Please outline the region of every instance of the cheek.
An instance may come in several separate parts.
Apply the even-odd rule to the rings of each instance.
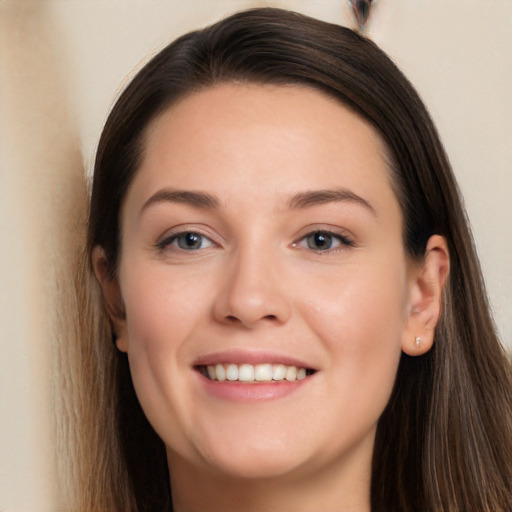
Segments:
[[[336,396],[349,410],[341,411],[363,419],[369,426],[377,420],[388,401],[393,387],[401,354],[401,339],[406,317],[407,290],[405,275],[401,268],[367,266],[355,267],[333,274],[323,287],[316,287],[316,293],[312,293],[304,314],[310,327],[328,350],[331,369],[331,388],[336,390]]]
[[[315,276],[306,286],[308,290],[308,314],[323,338],[335,341],[334,346],[357,351],[372,347],[377,348],[398,342],[406,320],[407,284],[405,265],[386,265],[384,261],[381,265],[352,265],[332,270],[326,275]]]
[[[192,328],[204,314],[204,302],[200,299],[205,296],[204,281],[201,288],[201,280],[185,279],[177,272],[171,272],[163,265],[142,264],[132,264],[127,278],[121,281],[123,285],[121,290],[125,306],[127,321],[127,332],[130,350],[149,350],[157,355],[163,351],[168,352],[172,351],[178,353],[181,345]]]
[[[187,362],[187,341],[197,325],[206,316],[205,303],[200,299],[205,295],[194,284],[175,277],[171,279],[169,270],[159,268],[155,265],[131,264],[125,278],[121,280],[126,316],[126,333],[131,374],[138,398],[149,420],[157,431],[181,439],[181,431],[174,429],[174,422],[168,419],[181,414],[180,410],[185,410],[190,400],[186,395],[185,375],[182,370]]]

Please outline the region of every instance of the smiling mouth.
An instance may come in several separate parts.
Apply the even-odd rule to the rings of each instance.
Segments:
[[[222,382],[226,381],[233,382],[253,383],[289,381],[290,382],[302,380],[316,372],[309,368],[285,365],[283,364],[269,364],[247,364],[227,364],[205,365],[199,365],[195,367],[202,375],[210,380]]]

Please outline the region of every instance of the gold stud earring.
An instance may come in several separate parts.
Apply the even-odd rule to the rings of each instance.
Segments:
[[[417,336],[415,339],[415,345],[417,349],[419,349],[421,345],[421,337]]]

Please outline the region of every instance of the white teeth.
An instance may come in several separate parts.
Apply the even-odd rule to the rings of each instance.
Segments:
[[[225,381],[226,379],[226,372],[223,365],[221,364],[217,364],[214,369],[216,374],[216,379],[220,381]],[[213,381],[214,379],[215,381],[215,377],[211,377]],[[207,367],[210,368],[214,368],[212,367]]]
[[[247,383],[254,382],[264,382],[281,381],[285,380],[291,382],[305,379],[308,373],[306,368],[299,368],[295,366],[289,366],[282,364],[265,364],[256,365],[246,364],[236,365],[238,364],[225,364],[208,365],[206,368],[206,374],[210,380],[223,381],[238,381]]]
[[[273,376],[272,365],[270,364],[260,364],[255,366],[255,380],[260,382],[271,381]]]
[[[227,380],[231,381],[235,381],[238,380],[239,374],[238,366],[235,364],[229,364],[227,368],[226,374]]]
[[[247,382],[254,381],[254,377],[255,371],[254,366],[248,364],[244,364],[239,367],[238,373],[238,377],[239,381]]]
[[[297,368],[294,366],[290,366],[289,368],[288,366],[286,373],[286,377],[285,377],[287,381],[295,381],[297,376]]]
[[[210,379],[215,380],[216,378],[216,371],[215,367],[211,366],[208,366],[207,368],[207,372]]]
[[[286,376],[287,368],[285,365],[281,364],[276,364],[274,365],[273,366],[273,380],[278,381],[284,380]]]

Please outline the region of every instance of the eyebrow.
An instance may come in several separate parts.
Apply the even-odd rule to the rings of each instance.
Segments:
[[[362,206],[376,216],[376,212],[370,203],[358,195],[347,189],[332,189],[301,192],[294,195],[288,200],[288,208],[293,209],[303,209],[318,205],[336,202],[353,202]],[[157,192],[146,201],[141,209],[141,213],[145,210],[154,205],[161,203],[179,203],[202,209],[218,209],[221,203],[217,197],[205,192],[183,190],[163,189]]]
[[[332,190],[331,189],[323,190],[302,192],[295,195],[290,199],[288,204],[290,209],[302,209],[318,205],[334,202],[352,202],[361,205],[372,213],[375,217],[377,214],[375,210],[371,204],[363,198],[348,189],[341,188]]]
[[[180,203],[202,209],[215,209],[219,208],[219,200],[214,196],[204,192],[167,189],[162,189],[157,192],[148,199],[141,208],[141,213],[150,207],[159,203]]]

